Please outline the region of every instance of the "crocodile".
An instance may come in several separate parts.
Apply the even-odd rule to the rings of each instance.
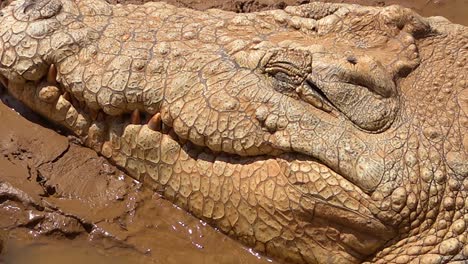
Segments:
[[[258,252],[288,263],[465,263],[468,257],[467,229],[468,212],[468,29],[440,17],[423,18],[413,11],[399,6],[375,7],[341,4],[314,3],[255,13],[239,14],[217,10],[199,11],[175,7],[164,3],[147,3],[143,5],[111,5],[101,0],[17,0],[0,11],[0,80],[9,93],[34,111],[70,131],[90,147],[175,204]]]

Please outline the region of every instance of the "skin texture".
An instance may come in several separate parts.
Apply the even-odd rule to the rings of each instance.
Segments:
[[[468,86],[467,82],[468,30],[440,18],[422,18],[410,10],[395,6],[380,8],[318,3],[252,14],[238,14],[214,10],[202,12],[178,8],[162,3],[150,3],[140,6],[112,6],[102,1],[25,0],[14,2],[3,10],[0,19],[0,79],[11,94],[34,110],[80,136],[84,143],[126,170],[135,178],[149,185],[176,204],[254,249],[287,262],[306,263],[453,263],[468,261],[467,231],[468,213]]]

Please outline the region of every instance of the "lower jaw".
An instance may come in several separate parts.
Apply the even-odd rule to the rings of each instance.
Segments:
[[[277,255],[282,252],[280,258],[287,256],[296,262],[311,261],[330,257],[330,251],[336,261],[358,262],[374,252],[393,236],[393,231],[374,219],[368,208],[372,206],[369,197],[345,179],[323,165],[307,157],[296,154],[286,154],[276,157],[269,156],[247,157],[223,154],[216,154],[205,148],[181,141],[170,128],[165,127],[157,120],[144,125],[138,124],[133,116],[123,116],[119,117],[105,116],[99,120],[94,120],[80,108],[74,106],[66,95],[59,95],[54,102],[45,102],[38,97],[41,87],[34,83],[8,83],[8,89],[14,96],[38,113],[72,131],[83,140],[84,144],[94,149],[127,171],[136,179],[145,183],[185,210],[221,229],[225,233],[235,237],[250,246],[269,255]]]
[[[394,232],[372,217],[366,194],[327,167],[305,156],[297,154],[285,154],[275,157],[266,156],[250,157],[243,157],[221,153],[216,155],[208,149],[195,146],[189,142],[181,143],[171,135],[149,129],[147,125],[120,124],[110,129],[110,140],[104,144],[105,155],[117,165],[124,168],[137,179],[152,187],[173,203],[257,250],[273,257],[280,248],[287,255],[297,255],[291,259],[305,258],[309,260],[330,258],[330,251],[336,263],[347,263],[360,262],[380,248],[394,236]]]

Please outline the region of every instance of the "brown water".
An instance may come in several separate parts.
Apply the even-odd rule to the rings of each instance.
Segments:
[[[0,103],[0,197],[0,263],[11,264],[33,263],[42,264],[107,263],[111,264],[130,263],[270,263],[274,262],[251,251],[176,207],[133,180],[90,150],[79,146],[69,139],[43,126],[28,121]],[[425,16],[442,15],[457,23],[468,25],[468,0],[438,1],[427,0],[405,1],[392,0],[384,1],[358,0],[336,1],[374,5],[385,5],[397,3],[413,8]],[[286,0],[282,1],[266,0],[251,1],[241,0],[226,1],[220,0],[167,0],[173,4],[204,9],[216,7],[239,12],[254,11],[283,7],[287,5],[308,2],[307,0]],[[141,2],[147,0],[111,0],[115,2]],[[40,118],[32,118],[36,122],[41,122]]]

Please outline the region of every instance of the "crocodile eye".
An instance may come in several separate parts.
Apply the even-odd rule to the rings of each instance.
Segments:
[[[62,3],[58,0],[25,0],[18,3],[15,9],[14,14],[15,18],[21,21],[25,21],[25,22],[51,18],[59,13],[62,7]]]

